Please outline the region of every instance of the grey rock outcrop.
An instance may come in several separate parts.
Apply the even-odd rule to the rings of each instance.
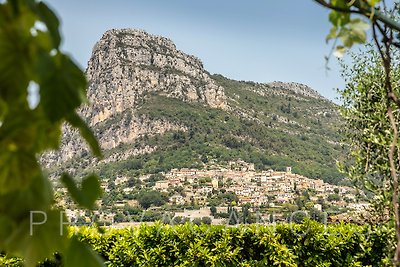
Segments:
[[[202,62],[197,58],[179,51],[171,40],[166,38],[149,34],[142,30],[129,29],[113,30],[106,31],[94,47],[86,72],[89,85],[87,93],[89,104],[81,108],[80,112],[94,131],[103,150],[111,150],[122,144],[128,144],[133,142],[139,137],[146,135],[162,134],[168,131],[187,130],[185,126],[164,120],[152,120],[146,117],[140,117],[135,114],[136,109],[145,101],[148,95],[154,93],[190,102],[199,102],[214,108],[227,109],[227,102],[223,88],[217,85],[204,68]],[[88,148],[77,132],[66,126],[64,132],[63,144],[60,152],[50,152],[42,157],[42,161],[46,167],[54,167],[74,158],[80,158],[87,153]],[[132,155],[153,152],[154,148],[145,147],[140,149],[127,149],[125,155],[118,150],[118,158],[125,159]],[[116,158],[111,153],[107,158]]]
[[[90,119],[90,124],[94,125],[107,119],[113,114],[137,107],[149,93],[155,92],[186,101],[197,101],[216,108],[226,108],[226,99],[223,88],[219,86],[210,78],[209,74],[205,71],[201,62],[198,58],[185,54],[177,49],[172,41],[167,38],[151,35],[141,30],[126,29],[118,30],[113,29],[106,32],[101,39],[94,47],[91,59],[89,61],[87,71],[87,77],[89,81],[88,97],[91,104],[83,110],[83,115]]]
[[[306,85],[298,83],[292,82],[285,82],[275,81],[273,82],[265,84],[271,88],[285,90],[294,92],[296,94],[300,95],[317,99],[324,99],[317,91],[313,89]]]

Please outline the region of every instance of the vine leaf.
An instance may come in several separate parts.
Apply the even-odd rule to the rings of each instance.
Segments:
[[[61,38],[58,30],[59,26],[59,21],[57,17],[43,2],[39,2],[38,5],[37,10],[38,14],[43,22],[45,23],[47,27],[51,37],[52,38],[53,46],[57,48],[59,47],[61,40]]]
[[[41,67],[43,76],[39,78],[41,101],[46,114],[50,121],[57,121],[63,118],[68,114],[74,111],[85,99],[86,79],[81,70],[76,66],[74,62],[66,56],[58,53],[49,60],[49,56],[42,54],[41,60],[42,62]]]
[[[69,248],[66,255],[65,260],[64,266],[67,267],[85,266],[86,267],[98,267],[105,266],[100,256],[93,252],[91,248],[79,241],[77,237],[73,236],[71,240]]]
[[[59,210],[50,210],[46,211],[37,211],[33,213],[29,219],[25,219],[5,242],[5,245],[8,251],[16,253],[25,259],[25,266],[30,267],[36,266],[37,262],[46,258],[50,258],[56,251],[64,251],[68,243],[66,228],[64,224],[66,221],[65,216]]]
[[[0,153],[0,194],[8,193],[19,189],[23,189],[28,187],[33,179],[33,177],[40,175],[40,168],[37,162],[35,157],[31,154],[25,151],[18,151],[18,147],[14,143],[10,141],[3,145],[0,145],[4,150],[8,150],[8,153]]]
[[[101,158],[102,156],[101,149],[97,140],[92,131],[88,126],[76,112],[72,112],[67,118],[67,121],[74,127],[78,128],[82,137],[86,138],[85,139],[88,143],[94,155]]]
[[[86,177],[82,180],[81,188],[78,188],[73,178],[67,174],[63,174],[61,179],[64,184],[67,188],[72,198],[81,206],[92,210],[95,206],[95,201],[100,197],[102,192],[101,190],[100,183],[98,177],[94,175],[90,175]]]

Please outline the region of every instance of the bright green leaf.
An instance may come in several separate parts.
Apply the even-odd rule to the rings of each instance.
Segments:
[[[377,4],[382,1],[380,0],[367,0],[367,2],[371,7],[375,7],[376,5]]]

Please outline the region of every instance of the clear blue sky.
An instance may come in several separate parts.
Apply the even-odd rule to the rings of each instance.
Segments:
[[[81,66],[85,68],[95,42],[100,39],[105,31],[112,28],[141,28],[150,33],[164,36],[172,39],[180,50],[198,57],[202,60],[206,69],[211,73],[219,73],[232,79],[265,82],[280,81],[306,83],[327,98],[334,100],[337,95],[334,88],[343,87],[344,83],[340,76],[336,60],[332,59],[330,65],[332,70],[326,71],[324,58],[332,47],[324,42],[330,27],[327,17],[329,11],[310,0],[116,0],[86,0],[82,1],[70,0],[49,0],[49,4],[61,18],[61,29],[64,37],[63,50],[70,53]]]

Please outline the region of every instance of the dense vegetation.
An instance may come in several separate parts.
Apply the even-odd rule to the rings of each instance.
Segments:
[[[315,267],[320,266],[390,266],[389,256],[391,248],[394,232],[385,226],[360,226],[348,224],[331,225],[325,226],[311,221],[307,221],[303,224],[254,225],[233,227],[186,224],[173,226],[158,224],[151,226],[142,225],[138,228],[126,229],[109,229],[103,234],[93,228],[82,228],[76,229],[79,239],[88,244],[104,258],[108,266],[305,266]],[[14,261],[13,266],[17,266],[18,259],[0,258],[0,264],[8,266],[7,262]],[[41,266],[60,266],[56,260],[49,260]]]

